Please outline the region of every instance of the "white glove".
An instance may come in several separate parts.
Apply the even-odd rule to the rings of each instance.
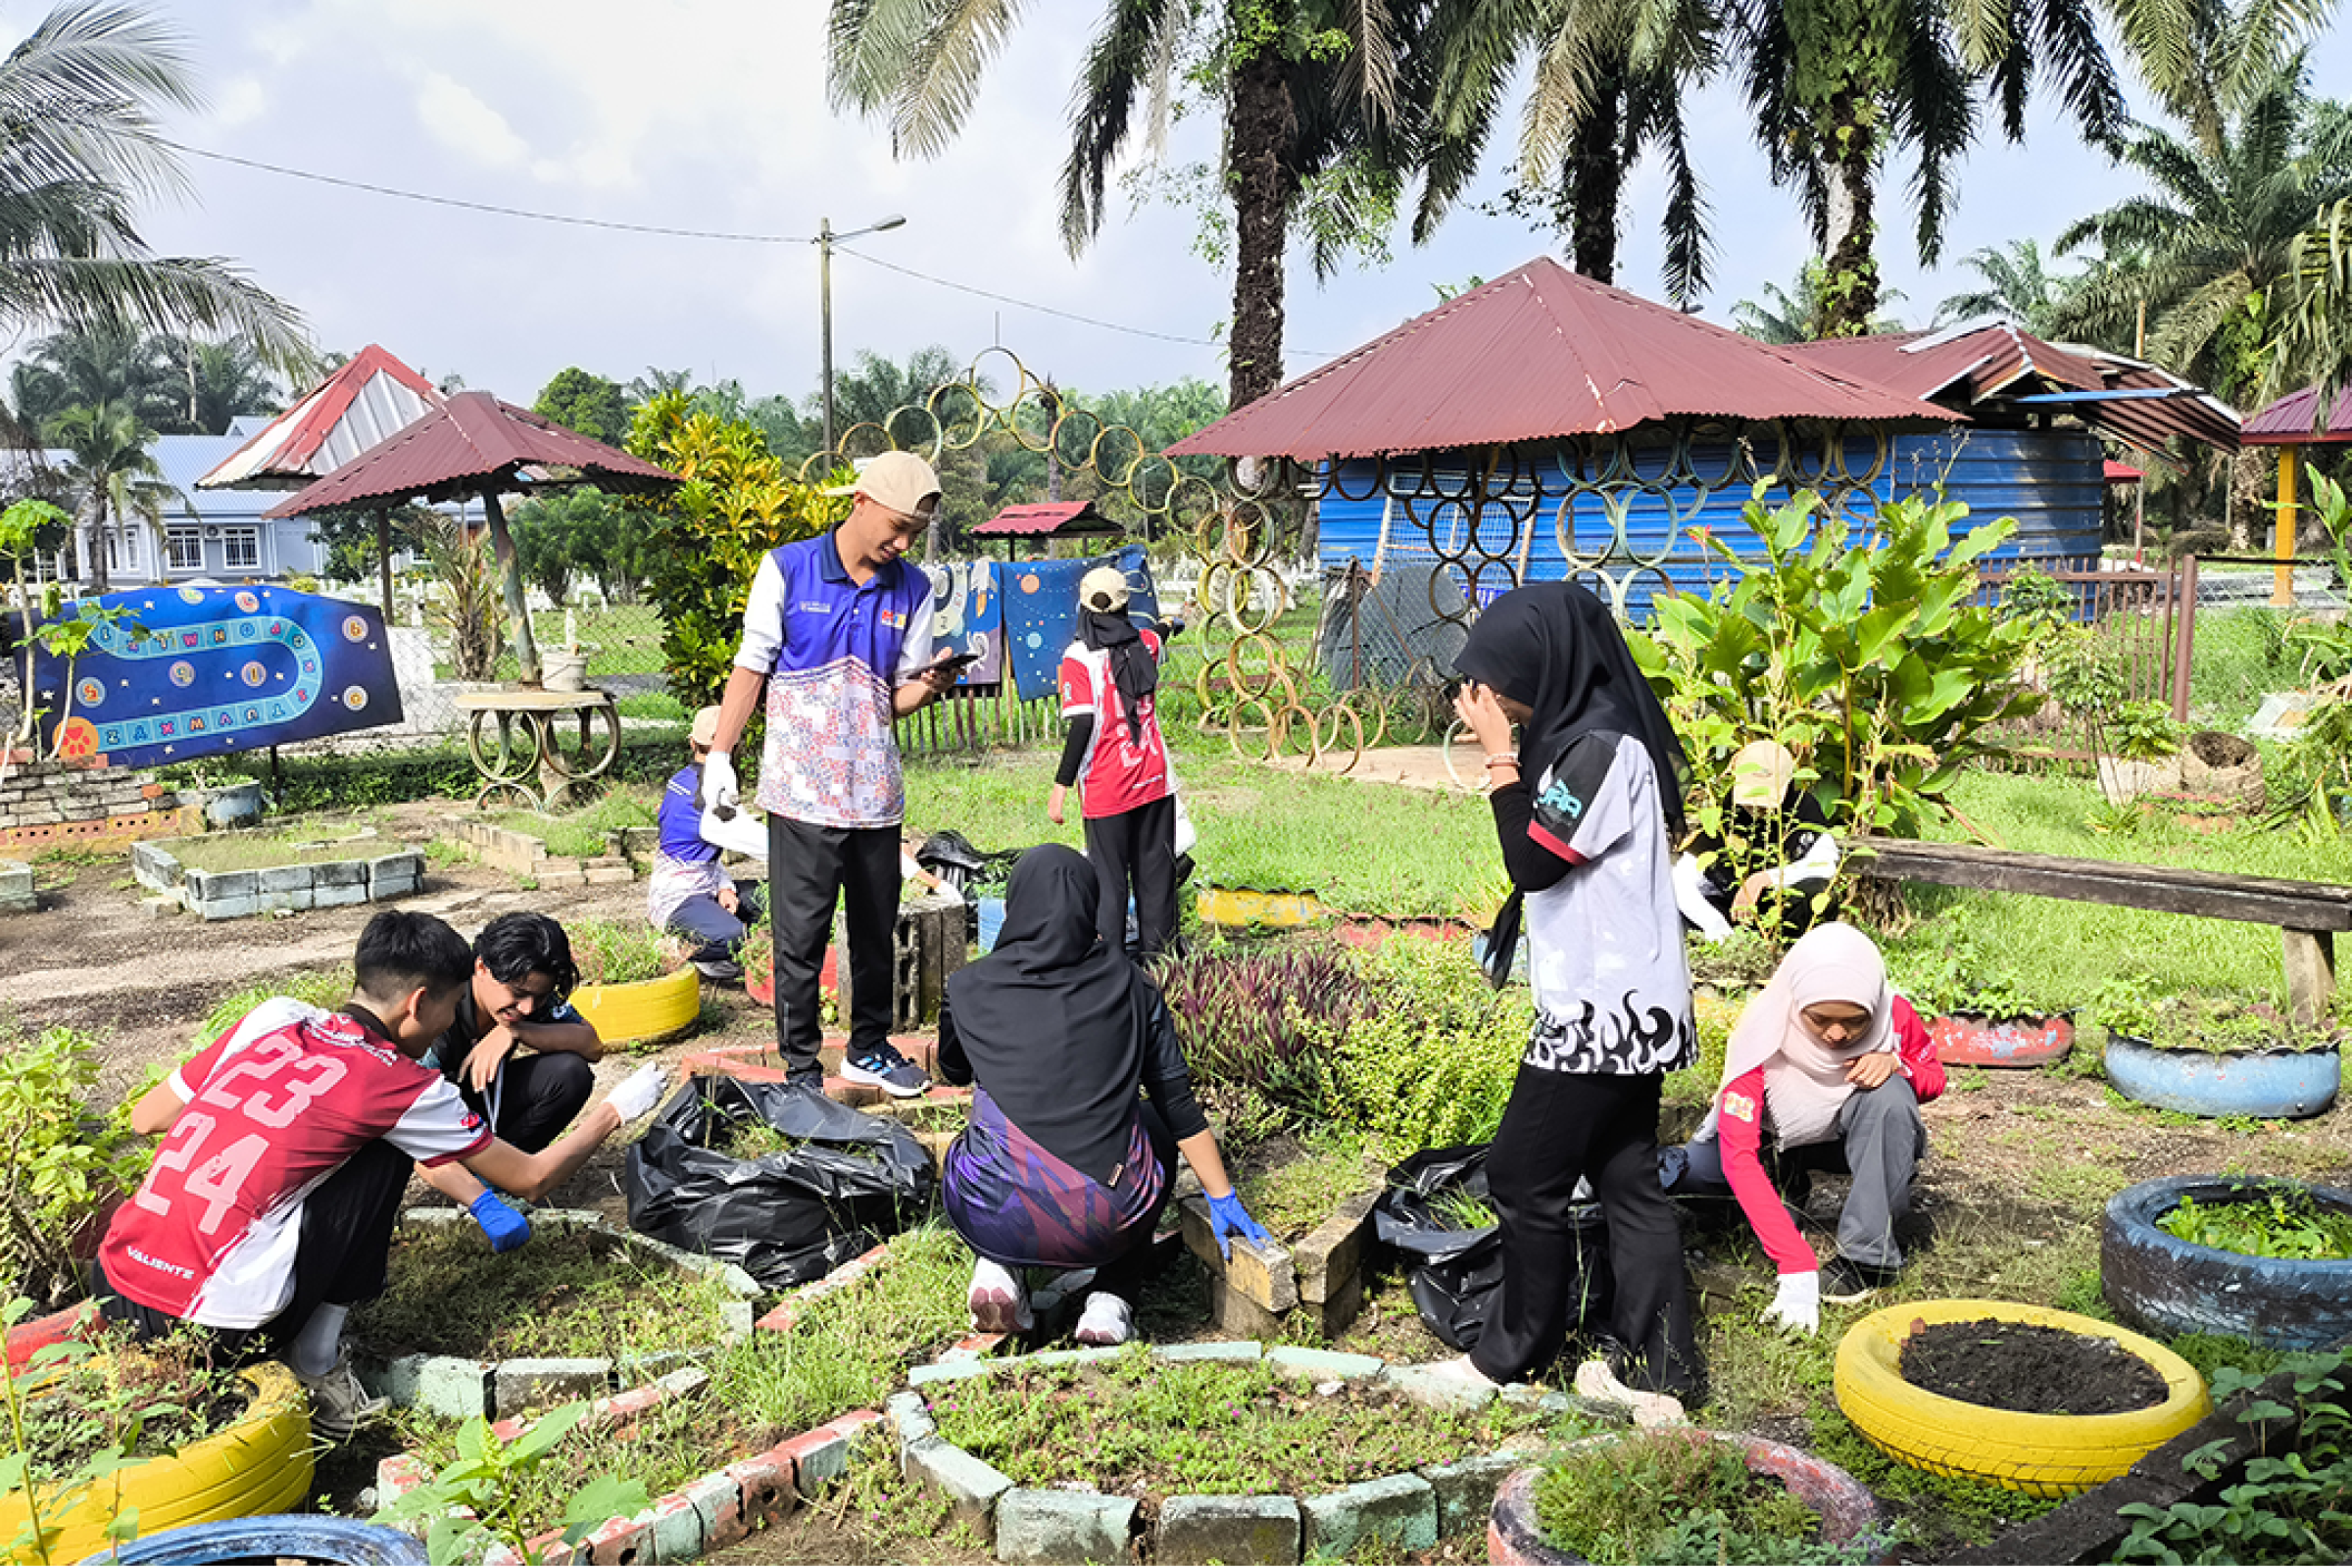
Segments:
[[[740,805],[739,785],[729,753],[714,751],[707,756],[703,764],[700,806],[722,819],[733,818]]]
[[[1816,1270],[1780,1274],[1776,1297],[1761,1319],[1768,1325],[1797,1330],[1809,1335],[1817,1333],[1819,1324],[1819,1274]]]
[[[666,1086],[666,1070],[659,1064],[648,1064],[629,1076],[608,1096],[608,1102],[617,1112],[623,1124],[636,1120],[654,1108]]]

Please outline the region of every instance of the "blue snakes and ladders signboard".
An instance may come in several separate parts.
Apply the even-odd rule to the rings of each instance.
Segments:
[[[128,616],[101,630],[69,670],[66,661],[41,655],[34,668],[34,700],[42,710],[41,728],[65,757],[104,753],[116,763],[144,767],[400,722],[402,710],[390,648],[378,609],[270,585],[246,587],[158,587],[108,594],[95,602]]]

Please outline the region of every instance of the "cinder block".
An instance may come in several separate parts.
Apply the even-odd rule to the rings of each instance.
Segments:
[[[1185,1243],[1213,1275],[1225,1280],[1233,1290],[1272,1314],[1287,1311],[1299,1300],[1291,1252],[1281,1248],[1260,1249],[1237,1238],[1231,1240],[1231,1258],[1222,1254],[1211,1227],[1209,1206],[1204,1197],[1183,1199],[1180,1207]]]
[[[366,886],[368,879],[368,862],[359,858],[319,862],[311,867],[315,883],[319,886]]]
[[[492,1379],[493,1413],[514,1414],[530,1408],[574,1399],[598,1399],[612,1391],[612,1362],[600,1358],[514,1358],[498,1363]]]
[[[1438,1538],[1438,1504],[1433,1487],[1419,1475],[1401,1474],[1360,1483],[1333,1493],[1301,1499],[1300,1509],[1304,1522],[1304,1547],[1308,1553],[1326,1557],[1344,1557],[1374,1541],[1402,1552],[1434,1550]]]
[[[908,1392],[893,1395],[887,1402],[888,1414],[898,1438],[903,1459],[905,1448],[916,1443],[936,1437],[936,1426],[928,1412],[927,1403],[922,1395]]]
[[[644,1560],[653,1536],[651,1517],[614,1517],[585,1536],[577,1544],[576,1550],[580,1559],[592,1564],[608,1565],[630,1564]]]
[[[798,1508],[800,1498],[790,1460],[770,1451],[726,1467],[724,1473],[739,1486],[747,1530],[764,1528],[780,1522]]]
[[[634,872],[625,864],[618,867],[599,867],[586,869],[580,874],[582,882],[587,885],[601,885],[631,882],[636,879]]]
[[[417,1372],[416,1407],[437,1414],[460,1419],[491,1414],[489,1386],[490,1364],[447,1356],[426,1356]]]
[[[849,1467],[849,1439],[828,1426],[823,1426],[790,1439],[770,1451],[778,1460],[789,1465],[799,1495],[811,1498],[833,1481],[846,1474]]]
[[[650,1515],[653,1547],[650,1560],[659,1563],[686,1563],[695,1561],[704,1554],[704,1535],[701,1515],[689,1498],[680,1493],[671,1493],[657,1499]]]
[[[433,1478],[431,1470],[416,1454],[396,1453],[379,1460],[376,1471],[377,1506],[384,1507],[430,1483]]]
[[[370,1393],[387,1398],[396,1406],[407,1407],[416,1403],[419,1379],[428,1357],[420,1354],[411,1354],[378,1361],[370,1357],[355,1357],[354,1366],[364,1386]]]
[[[1159,1511],[1152,1554],[1156,1561],[1171,1563],[1298,1564],[1301,1556],[1302,1525],[1299,1505],[1294,1497],[1270,1495],[1180,1495],[1169,1497]]]
[[[192,870],[186,876],[193,896],[206,904],[218,900],[250,899],[260,891],[258,873],[252,870],[225,872]]]
[[[1508,1474],[1535,1462],[1533,1458],[1507,1449],[1491,1454],[1474,1456],[1452,1464],[1423,1467],[1419,1473],[1430,1485],[1437,1498],[1439,1533],[1443,1538],[1478,1529],[1491,1512],[1495,1492]]]
[[[901,1460],[906,1477],[940,1492],[959,1518],[985,1530],[995,1501],[1013,1486],[1009,1478],[966,1451],[935,1437],[907,1446]]]
[[[207,921],[248,917],[261,911],[264,906],[257,894],[231,898],[208,898],[199,903],[191,900],[190,908]]]
[[[318,883],[312,889],[312,907],[322,908],[358,905],[368,901],[368,890],[365,882],[356,881],[340,884]]]
[[[742,1540],[750,1531],[743,1512],[741,1490],[737,1483],[722,1471],[702,1478],[680,1489],[679,1493],[693,1504],[702,1523],[705,1552],[711,1552]]]
[[[994,1554],[1006,1564],[1115,1563],[1127,1561],[1138,1505],[1136,1499],[1102,1494],[1015,1488],[1002,1494],[996,1505]]]
[[[0,912],[28,912],[38,907],[32,868],[28,862],[17,860],[0,860]]]

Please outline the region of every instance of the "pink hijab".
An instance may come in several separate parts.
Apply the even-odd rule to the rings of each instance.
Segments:
[[[1766,1112],[1781,1149],[1822,1142],[1831,1136],[1838,1113],[1853,1088],[1844,1075],[1853,1059],[1868,1053],[1896,1050],[1884,957],[1867,936],[1850,925],[1835,921],[1814,928],[1791,947],[1769,983],[1744,1008],[1729,1040],[1724,1086],[1760,1066],[1765,1070]],[[1827,1003],[1841,1003],[1867,1009],[1871,1017],[1856,1039],[1835,1050],[1818,1042],[1802,1024],[1802,1009]]]

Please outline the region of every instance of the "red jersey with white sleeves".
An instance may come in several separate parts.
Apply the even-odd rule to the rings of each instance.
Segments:
[[[466,1107],[453,1084],[351,1019],[284,997],[267,1000],[172,1076],[171,1089],[184,1102],[139,1192],[116,1213],[99,1253],[108,1282],[122,1297],[169,1315],[224,1330],[252,1329],[270,1322],[290,1300],[304,1200],[367,1143],[382,1138],[415,1159],[436,1165],[487,1147],[492,1130]]]
[[[1781,1275],[1818,1269],[1818,1259],[1784,1207],[1763,1167],[1760,1150],[1770,1108],[1765,1096],[1765,1065],[1761,1064],[1724,1086],[1717,1099],[1717,1129],[1723,1172],[1742,1211]],[[1898,1053],[1898,1070],[1910,1079],[1916,1100],[1923,1104],[1938,1097],[1945,1086],[1945,1074],[1927,1029],[1907,998],[1893,997],[1891,1017]]]
[[[1073,640],[1061,659],[1058,675],[1063,718],[1092,715],[1096,723],[1078,774],[1083,816],[1091,819],[1114,816],[1161,799],[1170,794],[1170,771],[1164,739],[1155,720],[1153,696],[1146,695],[1138,705],[1141,735],[1131,735],[1125,701],[1112,676],[1109,654]],[[1162,638],[1157,631],[1143,629],[1138,635],[1156,662],[1161,654]]]

